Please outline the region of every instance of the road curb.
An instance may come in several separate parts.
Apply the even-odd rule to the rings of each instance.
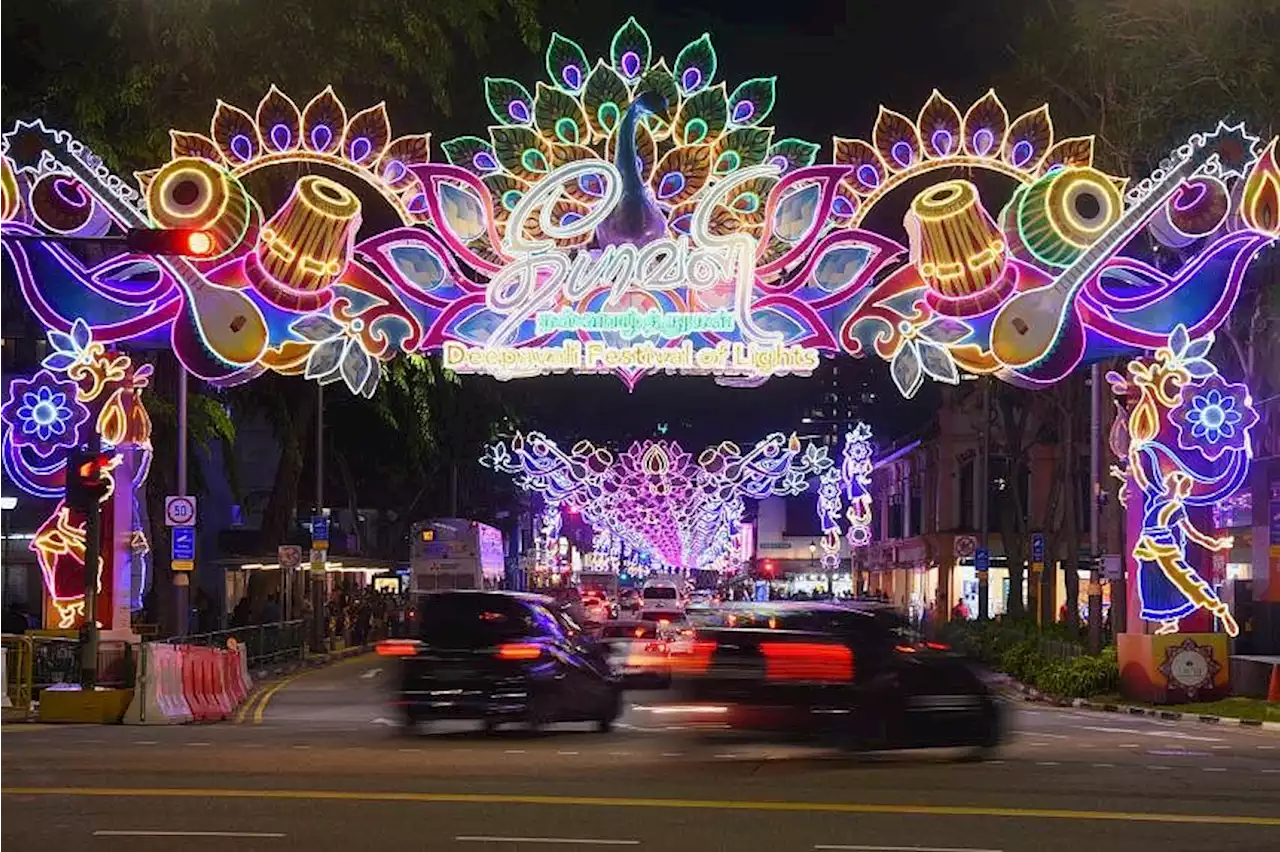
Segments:
[[[1208,715],[1106,702],[1098,702],[1082,698],[1068,699],[1053,696],[1019,682],[1010,679],[1002,684],[1006,689],[1018,694],[1024,701],[1066,707],[1161,719],[1165,721],[1189,722],[1227,727],[1240,727],[1276,731],[1280,731],[1280,722],[1275,722]]]

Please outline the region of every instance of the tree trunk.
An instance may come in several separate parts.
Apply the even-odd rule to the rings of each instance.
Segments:
[[[264,511],[259,540],[259,548],[272,549],[292,536],[298,503],[299,486],[303,472],[304,450],[314,428],[316,396],[311,382],[290,381],[281,384],[284,397],[275,419],[276,435],[281,451],[272,490]],[[283,388],[301,387],[302,393],[283,391]]]

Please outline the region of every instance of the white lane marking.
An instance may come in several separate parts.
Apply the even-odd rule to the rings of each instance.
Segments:
[[[1145,768],[1155,771],[1166,771],[1171,769],[1172,767],[1167,766],[1163,765],[1149,765]]]
[[[1224,750],[1229,749],[1232,747],[1226,744],[1220,745],[1212,745],[1211,748],[1217,750]]]
[[[683,756],[684,752],[663,752],[660,756],[670,758],[679,757]]]
[[[158,741],[150,740],[142,740],[140,741],[134,741],[134,745],[154,745],[158,744]]]
[[[1221,742],[1223,738],[1215,737],[1205,737],[1174,731],[1165,730],[1155,731],[1145,731],[1129,728],[1124,728],[1097,726],[1080,726],[1082,730],[1107,733],[1111,733],[1146,736],[1180,740],[1206,742]]]
[[[995,849],[984,849],[969,847],[932,847],[910,846],[858,845],[823,844],[816,844],[813,849],[828,852],[1003,852],[1003,850]]]
[[[1037,761],[1036,764],[1038,766],[1059,766],[1061,762],[1055,761]]]
[[[1135,743],[1124,743],[1119,745],[1116,747],[1123,748],[1139,748],[1139,744]]]
[[[1264,773],[1272,774],[1276,773],[1280,773],[1280,769],[1272,768],[1266,768],[1261,770]]]
[[[633,753],[629,751],[610,751],[606,754],[611,757],[622,757],[629,756]]]
[[[393,726],[398,726],[399,722],[381,717],[377,717],[369,721],[371,724]]]
[[[622,839],[576,838],[485,836],[477,836],[459,835],[454,838],[456,842],[493,843],[518,843],[541,844],[574,845],[618,846],[640,846],[640,840]]]
[[[998,759],[992,760],[984,760],[983,763],[987,765],[1005,765],[1006,761]]]
[[[189,747],[208,747],[212,745],[211,743],[207,742],[191,742],[185,744]]]
[[[1116,764],[1110,763],[1093,763],[1091,767],[1098,768],[1114,768]]]
[[[294,744],[292,747],[295,749],[303,750],[312,748],[312,746],[308,744]]]
[[[580,754],[580,751],[566,750],[558,750],[556,755],[567,756],[576,756]]]
[[[424,750],[420,748],[409,748],[399,748],[398,751],[404,753],[420,753]]]
[[[1256,748],[1262,750],[1273,750],[1278,747],[1274,745],[1257,745]]]
[[[1225,772],[1228,770],[1224,767],[1202,767],[1203,771],[1208,772]]]
[[[161,830],[96,830],[91,833],[98,837],[188,837],[277,839],[286,837],[286,834],[278,832],[205,831]]]
[[[372,679],[382,674],[383,670],[382,668],[374,668],[363,672],[360,676],[361,679]]]
[[[715,758],[724,759],[734,759],[740,757],[741,755],[737,753],[719,753],[714,755]]]
[[[525,754],[528,752],[523,749],[506,749],[504,753],[509,754]]]
[[[1028,733],[1028,736],[1061,739],[1068,739],[1071,738],[1067,735],[1056,734],[1045,732],[1036,732],[1034,733]]]

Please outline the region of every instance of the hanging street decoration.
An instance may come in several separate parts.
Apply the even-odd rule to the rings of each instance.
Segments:
[[[929,380],[955,385],[966,372],[1033,388],[1052,385],[1085,361],[1171,350],[1174,330],[1204,341],[1227,320],[1253,258],[1280,235],[1280,174],[1274,150],[1239,125],[1211,124],[1176,146],[1149,176],[1112,175],[1095,165],[1093,136],[1060,137],[1045,105],[1013,118],[991,90],[963,109],[935,90],[913,117],[882,106],[866,138],[834,136],[830,152],[770,126],[779,84],[771,75],[726,84],[709,35],[690,41],[670,62],[657,56],[648,33],[630,18],[595,62],[577,43],[555,34],[546,54],[547,79],[532,84],[494,76],[482,84],[493,126],[442,143],[434,160],[429,133],[394,134],[384,104],[350,107],[329,87],[301,103],[274,86],[247,109],[217,100],[208,128],[172,130],[170,156],[127,177],[116,174],[69,132],[26,118],[3,134],[0,217],[5,274],[49,333],[111,349],[171,348],[189,372],[219,387],[244,383],[268,371],[345,385],[353,394],[374,395],[385,363],[399,353],[434,353],[450,370],[513,379],[549,373],[613,373],[629,387],[655,373],[707,375],[724,384],[752,387],[778,375],[811,373],[824,357],[874,355],[885,362],[900,393],[910,398]],[[22,487],[47,498],[59,495],[57,456],[90,421],[54,366],[10,388],[4,456]],[[180,229],[202,235],[193,256],[147,254],[124,238],[145,228]],[[1171,453],[1239,454],[1203,419],[1158,440]],[[863,536],[862,484],[842,464],[836,487],[845,491],[851,540]],[[694,473],[673,444],[659,444],[662,465]],[[670,540],[659,549],[687,562],[689,541]],[[1167,501],[1188,485],[1153,475]],[[1218,489],[1189,474],[1188,500]],[[1154,562],[1169,544],[1152,530]],[[838,537],[839,517],[830,516],[823,528]]]
[[[608,533],[611,542],[622,542],[633,553],[645,555],[656,565],[672,569],[726,569],[743,516],[743,498],[759,499],[772,495],[797,495],[808,489],[810,479],[834,468],[825,447],[803,444],[794,436],[773,433],[746,451],[729,441],[705,449],[696,460],[675,441],[638,441],[619,454],[584,440],[567,452],[541,433],[530,432],[490,446],[481,461],[485,466],[514,477],[522,488],[541,495],[558,526],[561,506],[572,507],[594,529]]]

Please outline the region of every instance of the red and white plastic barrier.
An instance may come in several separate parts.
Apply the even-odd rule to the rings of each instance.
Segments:
[[[228,718],[246,699],[252,686],[248,673],[247,654],[243,644],[226,649],[158,643],[144,643],[138,647],[134,697],[123,719],[125,724],[178,724],[194,721],[216,721]]]

